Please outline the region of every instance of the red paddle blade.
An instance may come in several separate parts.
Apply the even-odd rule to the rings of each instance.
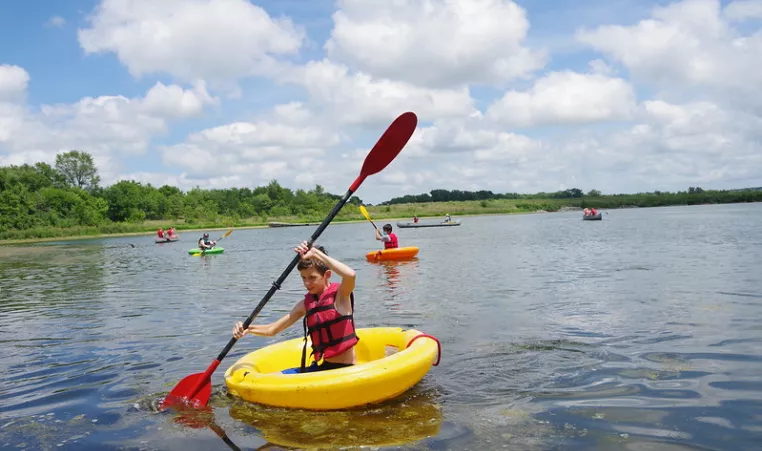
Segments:
[[[208,374],[205,372],[192,374],[184,378],[178,384],[165,398],[161,405],[161,410],[178,405],[188,405],[194,407],[198,407],[206,405],[211,395],[211,380]],[[199,383],[203,383],[200,389],[195,390]]]
[[[385,168],[390,162],[394,160],[408,142],[417,127],[417,116],[412,112],[407,112],[402,114],[393,121],[366,157],[362,167],[360,175],[351,188],[353,192],[367,176],[377,173]]]

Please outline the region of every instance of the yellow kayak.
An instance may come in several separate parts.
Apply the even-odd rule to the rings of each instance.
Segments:
[[[441,354],[441,346],[436,338],[413,329],[407,330],[391,327],[357,329],[358,343],[355,347],[357,364],[350,367],[311,373],[285,374],[281,371],[300,366],[303,338],[298,338],[274,344],[245,355],[232,365],[224,374],[225,382],[230,393],[247,401],[273,406],[319,410],[335,410],[382,402],[402,394],[421,380],[433,365],[438,365]],[[308,353],[311,346],[308,339]]]

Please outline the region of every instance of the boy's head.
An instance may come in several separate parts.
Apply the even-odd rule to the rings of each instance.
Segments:
[[[392,232],[392,225],[390,224],[385,224],[382,228],[384,232],[388,234]]]
[[[301,259],[296,266],[302,278],[305,287],[309,293],[318,295],[323,292],[326,287],[328,287],[331,274],[330,269],[323,263],[316,259]],[[327,252],[323,246],[315,246],[315,248],[327,255]]]

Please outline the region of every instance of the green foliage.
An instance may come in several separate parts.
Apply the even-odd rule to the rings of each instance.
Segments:
[[[56,156],[55,169],[60,175],[68,186],[90,190],[97,189],[100,178],[97,174],[97,169],[91,155],[81,151],[73,150]]]
[[[29,165],[0,167],[0,239],[17,239],[111,233],[145,232],[172,225],[179,229],[225,227],[261,224],[274,220],[288,222],[320,222],[342,196],[326,192],[323,186],[317,185],[311,190],[298,189],[293,191],[272,180],[267,185],[258,187],[203,190],[197,187],[185,193],[176,187],[165,185],[158,188],[135,181],[123,180],[105,188],[98,187],[99,178],[91,156],[84,152],[72,151],[57,156],[55,168],[45,163]],[[576,188],[550,193],[520,194],[436,189],[426,193],[395,198],[369,209],[374,217],[380,219],[452,215],[546,211],[556,211],[565,207],[595,207],[600,209],[637,206],[642,207],[762,201],[762,189],[718,191],[689,187],[687,191],[605,195],[596,189],[585,193]],[[361,199],[353,196],[337,216],[337,221],[363,219],[356,206],[364,204]]]
[[[520,201],[512,205],[523,211],[531,211],[538,204],[526,202],[530,200],[546,200],[545,211],[554,211],[562,207],[593,207],[600,208],[643,207],[745,202],[755,202],[762,201],[762,188],[754,188],[734,190],[705,190],[699,187],[689,187],[688,191],[679,191],[675,193],[656,191],[649,193],[603,195],[600,191],[594,189],[585,194],[580,189],[576,188],[550,193],[521,194],[515,193],[496,194],[489,191],[469,191],[437,189],[427,193],[397,197],[380,204],[385,206],[411,204],[424,204],[434,202],[460,202],[481,200],[480,206],[486,209],[485,201],[514,199]],[[558,200],[562,202],[546,202],[549,200]]]

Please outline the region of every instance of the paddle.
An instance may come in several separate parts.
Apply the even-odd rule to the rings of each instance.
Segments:
[[[311,248],[313,244],[332,220],[367,177],[381,171],[397,156],[407,143],[415,130],[417,125],[417,116],[411,112],[406,112],[397,117],[387,129],[365,158],[360,173],[343,196],[309,239],[307,246]],[[187,376],[169,393],[160,406],[161,410],[174,405],[188,405],[194,407],[203,406],[207,404],[211,394],[211,376],[220,363],[237,341],[233,336],[223,350],[203,373],[197,373]],[[247,328],[269,300],[280,287],[288,275],[296,267],[302,255],[296,254],[289,265],[272,285],[270,289],[242,325]]]
[[[373,225],[376,230],[378,230],[377,227],[372,220],[367,210],[364,206],[359,206],[360,210],[364,217]]]
[[[228,236],[232,233],[233,229],[230,229],[230,230],[220,237],[218,239],[214,240],[215,244],[212,248],[220,241],[224,238]],[[197,256],[205,254],[203,253],[208,249],[204,249],[200,251],[202,252],[190,254],[193,256]]]
[[[377,231],[379,230],[372,220],[367,210],[364,206],[360,206],[360,210],[363,215],[374,227]],[[378,260],[382,253],[379,249],[374,256],[374,260]]]

